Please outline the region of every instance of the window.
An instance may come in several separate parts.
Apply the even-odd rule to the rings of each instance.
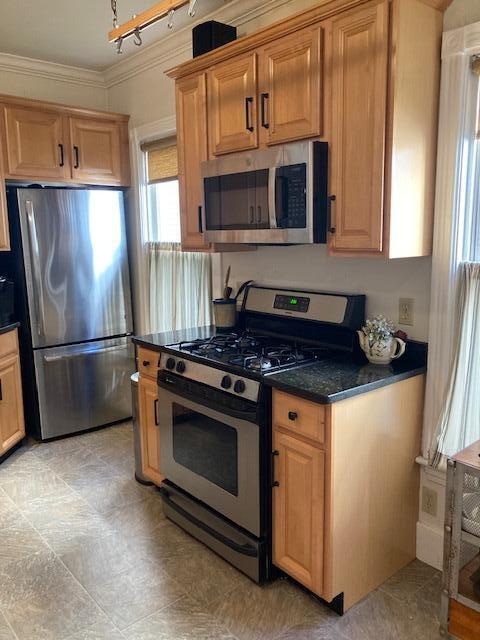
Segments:
[[[438,281],[437,288],[432,288],[432,303],[431,342],[436,352],[448,353],[453,344],[453,351],[447,372],[447,383],[444,388],[439,416],[436,422],[431,457],[433,464],[444,466],[446,457],[454,454],[480,439],[480,295],[480,174],[479,87],[480,63],[478,57],[470,61],[466,56],[463,63],[469,66],[466,99],[457,117],[461,119],[464,128],[454,149],[449,151],[455,173],[454,202],[443,210],[443,203],[436,209],[436,242],[433,265],[433,275]],[[427,385],[427,408],[430,408],[438,366],[438,359],[429,357],[430,389]],[[435,298],[441,299],[443,294],[438,287],[448,288],[451,281],[452,294],[450,307],[439,305]],[[440,137],[439,150],[441,160],[445,160],[446,152]],[[450,317],[449,325],[444,321]]]
[[[181,239],[180,230],[180,216],[178,174],[178,157],[175,139],[170,138],[162,141],[143,145],[142,149],[146,152],[148,213],[148,234],[150,242],[180,243]]]
[[[185,252],[181,251],[181,233],[177,151],[175,138],[169,138],[140,146],[144,153],[147,177],[147,210],[146,239],[149,279],[149,308],[150,328],[151,332],[161,332],[207,325],[211,323],[211,256],[205,253]]]

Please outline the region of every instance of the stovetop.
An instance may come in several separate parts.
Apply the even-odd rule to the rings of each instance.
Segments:
[[[246,331],[241,333],[218,334],[210,338],[178,343],[168,346],[168,350],[179,356],[192,357],[205,363],[209,362],[216,365],[227,365],[229,369],[233,367],[246,375],[251,374],[264,375],[307,364],[319,359],[326,359],[338,354],[337,350],[320,346],[312,346],[293,341],[252,333]]]

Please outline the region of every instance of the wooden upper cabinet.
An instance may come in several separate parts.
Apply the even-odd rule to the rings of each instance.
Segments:
[[[275,429],[274,434],[275,481],[279,484],[273,488],[273,563],[318,595],[322,595],[323,589],[324,506],[325,451]]]
[[[331,192],[336,198],[333,204],[332,221],[334,232],[330,234],[330,248],[336,252],[361,251],[367,253],[381,253],[383,246],[385,139],[387,99],[388,32],[388,1],[378,4],[373,3],[364,8],[333,20],[332,33],[333,46],[332,59],[333,76],[332,87]]]
[[[257,83],[256,76],[257,56],[255,52],[250,54],[232,59],[214,66],[208,73],[208,125],[209,131],[210,153],[214,155],[255,148],[258,144],[257,107]]]
[[[122,179],[120,127],[117,123],[87,118],[72,118],[70,120],[70,134],[72,153],[72,177],[79,182],[105,184],[122,184]]]
[[[5,105],[4,111],[6,138],[6,163],[5,172],[8,177],[23,177],[35,179],[41,178],[52,179],[63,179],[69,176],[70,170],[65,140],[65,122],[63,114],[57,111],[36,107],[26,107],[14,105]]]
[[[312,29],[306,29],[292,35],[280,39],[262,49],[259,53],[259,82],[260,140],[266,144],[272,144],[321,135],[323,108],[322,83],[323,72],[322,47],[323,29],[319,27]]]
[[[0,147],[0,251],[10,251],[9,223],[8,220],[8,213],[6,197],[6,189],[3,166],[3,159]]]
[[[176,83],[177,141],[179,169],[180,209],[181,219],[182,248],[188,250],[207,250],[209,246],[204,239],[201,226],[201,207],[203,200],[203,196],[201,172],[201,162],[207,160],[207,118],[206,95],[206,78],[205,73],[180,80]]]

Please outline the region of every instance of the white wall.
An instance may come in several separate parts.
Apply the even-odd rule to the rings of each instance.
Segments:
[[[428,335],[428,321],[431,259],[427,258],[393,260],[375,259],[354,259],[329,257],[325,246],[263,247],[254,252],[223,254],[223,267],[231,266],[231,278],[233,282],[241,282],[250,278],[266,284],[279,284],[302,288],[367,294],[367,315],[382,313],[395,320],[398,316],[398,297],[415,298],[415,323],[413,327],[403,327],[408,334],[417,339],[426,340]]]
[[[0,53],[0,94],[5,94],[66,104],[70,105],[96,109],[107,109],[107,92],[102,74],[92,71]]]
[[[480,0],[454,0],[445,13],[444,18],[444,31],[462,27],[475,22],[480,21]]]

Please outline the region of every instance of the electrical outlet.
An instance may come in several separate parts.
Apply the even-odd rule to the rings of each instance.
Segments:
[[[410,298],[399,298],[399,324],[412,326],[414,323],[414,299]]]
[[[433,517],[437,517],[438,501],[438,495],[436,491],[431,488],[427,486],[422,486],[422,505],[421,507],[423,512],[432,516]]]

